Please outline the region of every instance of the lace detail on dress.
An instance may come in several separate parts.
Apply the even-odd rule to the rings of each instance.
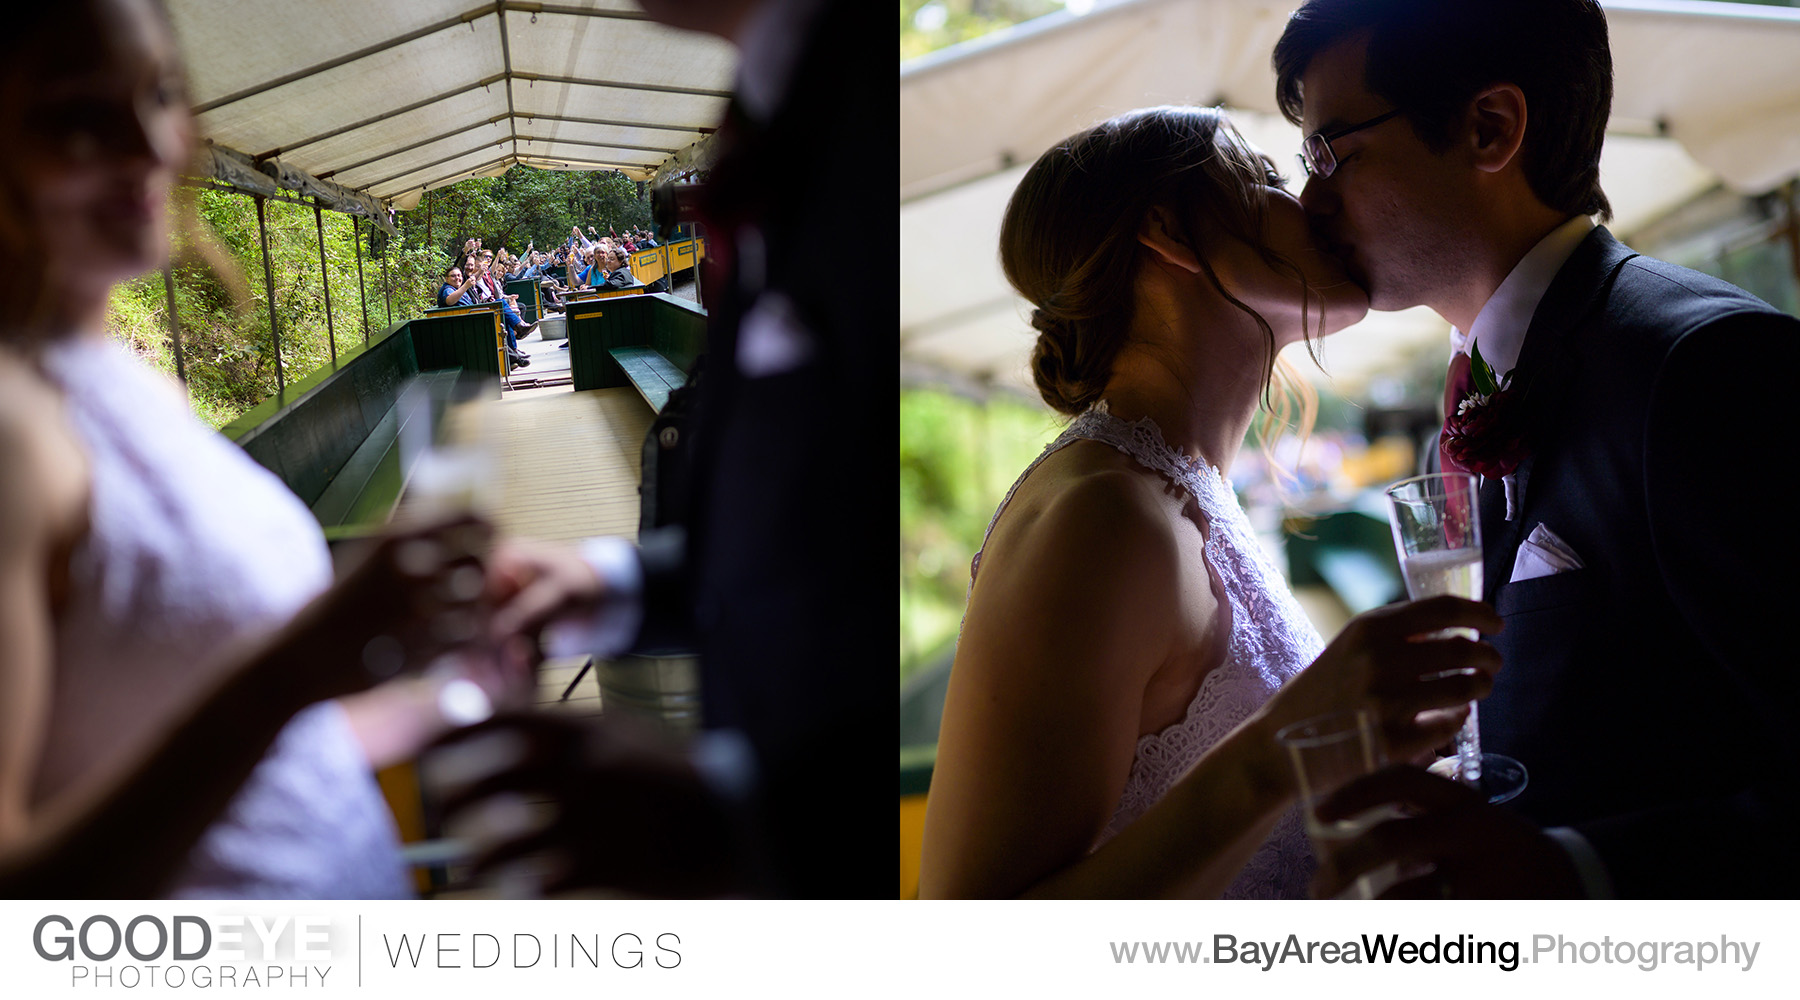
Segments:
[[[1121,831],[1163,796],[1202,755],[1256,711],[1284,682],[1317,657],[1324,645],[1258,540],[1233,490],[1216,468],[1186,457],[1168,445],[1156,425],[1148,418],[1129,423],[1111,415],[1103,400],[1076,418],[1019,477],[990,520],[988,535],[1017,490],[1045,458],[1078,439],[1107,443],[1189,492],[1207,521],[1206,557],[1209,568],[1228,598],[1232,622],[1226,659],[1204,679],[1184,718],[1159,732],[1140,737],[1123,794],[1096,847]],[[1296,809],[1286,812],[1225,893],[1226,898],[1304,898],[1315,863]],[[978,551],[971,565],[971,588],[982,557]]]

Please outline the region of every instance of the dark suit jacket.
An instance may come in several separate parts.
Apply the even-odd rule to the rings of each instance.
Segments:
[[[786,895],[875,897],[892,894],[893,799],[895,606],[893,576],[893,426],[897,409],[892,273],[876,265],[897,245],[893,232],[869,227],[851,241],[859,261],[846,264],[843,243],[816,235],[841,229],[841,214],[879,189],[868,170],[892,144],[891,123],[868,109],[886,106],[891,85],[846,37],[874,37],[872,8],[830,0],[806,32],[808,40],[782,105],[768,122],[751,122],[734,102],[701,206],[711,257],[701,283],[709,313],[706,371],[699,379],[685,530],[642,535],[648,613],[642,642],[652,645],[684,637],[699,646],[706,723],[741,730],[753,742],[763,774],[758,801],[770,892]],[[736,366],[740,321],[760,298],[777,293],[790,303],[811,351],[803,363],[779,373],[750,377]]]
[[[1519,510],[1506,522],[1502,483],[1490,479],[1482,490],[1486,594],[1506,624],[1494,641],[1506,663],[1481,711],[1483,749],[1514,756],[1528,767],[1531,782],[1514,807],[1539,824],[1574,826],[1599,850],[1621,895],[1665,897],[1800,896],[1792,843],[1794,797],[1793,732],[1800,715],[1800,658],[1784,624],[1795,613],[1793,496],[1779,470],[1793,457],[1789,385],[1800,370],[1800,322],[1724,281],[1636,254],[1597,227],[1560,270],[1535,314],[1514,376],[1521,387],[1530,453],[1516,470]],[[1519,545],[1542,522],[1580,554],[1585,568],[1534,580],[1508,582]]]

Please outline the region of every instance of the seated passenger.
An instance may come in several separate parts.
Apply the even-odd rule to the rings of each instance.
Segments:
[[[487,286],[479,280],[481,272],[481,265],[479,256],[475,254],[469,254],[464,260],[462,269],[471,286],[469,294],[473,304],[478,304],[491,301],[493,296]]]
[[[577,278],[578,283],[577,287],[586,288],[592,288],[599,287],[604,281],[605,276],[603,267],[599,262],[599,249],[596,247],[583,255],[584,264]]]
[[[628,265],[628,256],[621,250],[614,249],[606,259],[608,268],[604,282],[610,288],[629,288],[641,285],[632,273]]]
[[[466,261],[466,268],[473,282],[473,292],[474,304],[497,301],[502,302],[502,316],[508,354],[517,368],[529,366],[529,356],[517,347],[517,337],[528,334],[535,328],[535,324],[527,326],[508,300],[502,297],[503,291],[488,273],[488,261],[492,257],[484,258],[471,255]]]
[[[477,305],[472,293],[475,283],[473,276],[465,280],[462,270],[453,263],[444,274],[444,285],[439,289],[437,306]]]
[[[542,252],[533,252],[530,256],[530,263],[523,272],[522,280],[536,280],[539,285],[541,299],[547,312],[565,312],[565,305],[561,297],[567,290],[548,270],[550,259]]]

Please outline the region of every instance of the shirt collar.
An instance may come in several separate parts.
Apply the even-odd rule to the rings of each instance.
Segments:
[[[1470,343],[1479,344],[1483,360],[1502,378],[1515,367],[1534,313],[1557,273],[1594,226],[1592,219],[1585,215],[1577,215],[1551,231],[1519,261],[1476,316],[1467,334],[1453,328],[1451,332],[1452,355],[1469,352]]]

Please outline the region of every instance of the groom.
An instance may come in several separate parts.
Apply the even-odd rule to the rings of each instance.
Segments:
[[[1605,18],[1596,0],[1308,0],[1292,17],[1274,53],[1281,108],[1306,134],[1303,203],[1320,236],[1384,311],[1427,304],[1455,327],[1442,464],[1482,473],[1486,595],[1507,624],[1492,640],[1507,663],[1480,711],[1484,749],[1521,760],[1530,785],[1509,807],[1489,807],[1468,790],[1414,771],[1390,771],[1349,789],[1338,805],[1351,813],[1377,801],[1406,801],[1421,815],[1378,828],[1339,855],[1339,876],[1395,858],[1435,862],[1436,872],[1398,891],[1462,896],[1795,896],[1793,727],[1800,718],[1800,669],[1782,624],[1791,616],[1796,532],[1770,470],[1791,453],[1789,383],[1800,371],[1800,322],[1728,283],[1637,254],[1589,220],[1611,216],[1598,169],[1613,84]]]

